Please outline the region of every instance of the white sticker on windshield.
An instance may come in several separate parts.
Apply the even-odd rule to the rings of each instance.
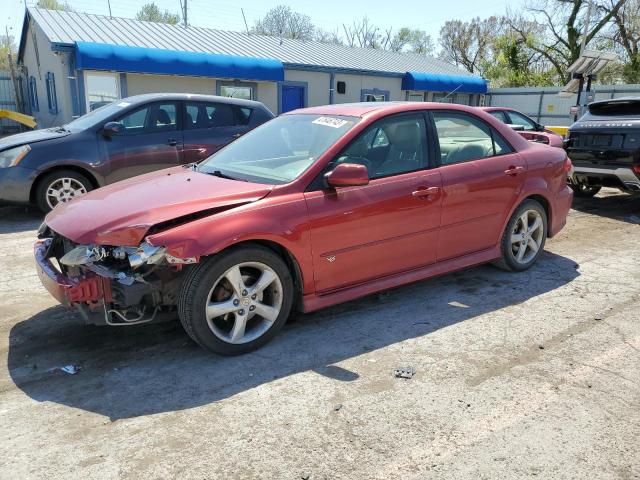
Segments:
[[[130,105],[130,103],[126,102],[121,102],[116,105],[119,107],[126,107]]]
[[[311,123],[327,126],[334,128],[339,128],[343,126],[348,123],[348,120],[341,119],[329,117],[320,117],[316,119]]]

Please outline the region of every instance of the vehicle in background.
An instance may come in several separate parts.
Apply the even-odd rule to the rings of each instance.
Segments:
[[[523,272],[537,262],[547,239],[564,227],[573,196],[565,178],[570,162],[565,151],[529,142],[490,115],[469,106],[428,103],[359,103],[296,110],[269,121],[198,164],[159,171],[111,185],[55,209],[40,228],[35,250],[40,279],[52,295],[64,304],[76,307],[88,323],[119,325],[146,322],[162,316],[179,316],[187,333],[201,346],[222,354],[239,354],[255,349],[273,337],[287,319],[292,308],[311,311],[410,282],[494,260],[505,269]]]
[[[612,187],[628,193],[640,193],[640,97],[635,98],[621,98],[589,103],[587,113],[571,126],[564,146],[574,165],[574,173],[571,179],[571,185],[577,196],[592,197],[603,187]]]
[[[548,145],[554,147],[563,148],[563,137],[549,129],[541,125],[526,115],[513,109],[497,106],[495,107],[479,107],[502,122],[509,125],[527,140]]]
[[[0,202],[23,204],[34,203],[44,212],[98,187],[155,170],[200,161],[255,127],[274,117],[262,103],[224,97],[184,94],[146,94],[122,99],[103,106],[63,126],[13,135],[0,140]]]

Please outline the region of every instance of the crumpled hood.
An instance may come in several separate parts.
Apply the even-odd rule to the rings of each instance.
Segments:
[[[189,168],[175,167],[136,177],[101,188],[57,207],[44,220],[51,229],[77,243],[109,245],[136,246],[140,244],[150,227],[194,213],[231,207],[259,200],[271,192],[272,186],[226,179],[194,171]]]
[[[5,150],[23,145],[66,136],[70,134],[70,132],[56,129],[44,129],[42,130],[35,130],[12,135],[0,139],[0,151]]]

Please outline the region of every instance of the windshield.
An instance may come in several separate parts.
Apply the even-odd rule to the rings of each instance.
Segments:
[[[270,184],[281,184],[288,183],[296,179],[308,168],[331,146],[358,122],[358,118],[346,116],[331,116],[300,114],[293,114],[278,117],[256,128],[205,160],[197,167],[198,171],[252,182]]]
[[[118,100],[118,101],[109,103],[86,114],[65,125],[64,127],[72,131],[80,131],[94,126],[104,121],[108,118],[117,113],[122,111],[132,104],[125,101]]]

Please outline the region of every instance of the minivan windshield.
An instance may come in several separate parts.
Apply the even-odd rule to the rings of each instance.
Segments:
[[[197,170],[201,172],[246,181],[269,184],[281,184],[288,183],[296,179],[306,170],[332,145],[355,125],[360,119],[356,117],[345,116],[300,114],[291,114],[278,117],[260,126],[241,137],[199,164]]]
[[[98,108],[80,117],[63,126],[67,129],[74,132],[81,131],[99,124],[105,121],[113,115],[124,110],[126,108],[131,105],[129,102],[118,100]]]

